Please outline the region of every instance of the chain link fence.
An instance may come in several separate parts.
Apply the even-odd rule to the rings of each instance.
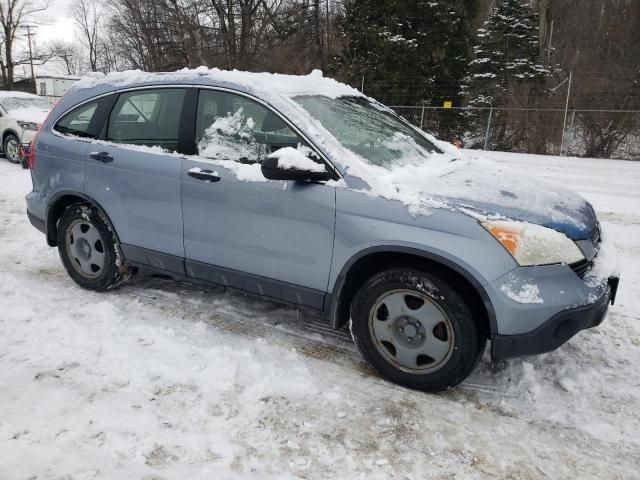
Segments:
[[[413,124],[443,140],[453,143],[457,141],[465,148],[540,154],[574,156],[596,158],[613,158],[633,160],[640,160],[640,110],[597,110],[490,107],[453,107],[449,108],[428,106],[391,106],[395,111]]]

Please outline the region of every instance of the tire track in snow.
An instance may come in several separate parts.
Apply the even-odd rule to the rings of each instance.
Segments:
[[[247,339],[265,339],[272,345],[285,349],[293,349],[313,361],[318,361],[336,368],[334,383],[350,393],[351,401],[364,404],[373,399],[391,399],[380,408],[393,409],[400,402],[425,402],[437,411],[455,405],[473,404],[480,411],[490,412],[509,424],[516,425],[525,421],[528,429],[550,440],[558,435],[576,445],[584,444],[584,433],[570,424],[538,413],[542,411],[551,412],[568,408],[565,403],[513,393],[498,383],[490,384],[493,374],[500,374],[505,365],[490,366],[486,357],[467,380],[456,388],[438,395],[429,395],[399,387],[383,379],[361,359],[346,330],[331,333],[312,312],[305,312],[224,289],[163,279],[143,278],[119,291],[149,307],[159,308],[168,316],[200,321],[227,334]],[[590,455],[606,462],[608,457],[605,452],[612,447],[619,449],[630,463],[640,464],[640,455],[633,445],[623,445],[592,437]],[[344,368],[367,380],[366,390],[352,389],[352,377],[339,373]],[[612,413],[604,402],[602,405],[590,405],[590,411],[604,418]],[[234,318],[228,318],[223,311],[231,306]]]

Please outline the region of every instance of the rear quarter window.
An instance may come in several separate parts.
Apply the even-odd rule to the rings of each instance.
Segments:
[[[60,118],[53,128],[57,132],[66,136],[73,136],[85,138],[97,138],[101,132],[106,118],[106,114],[112,102],[112,97],[104,97],[95,101],[91,101],[73,109]]]

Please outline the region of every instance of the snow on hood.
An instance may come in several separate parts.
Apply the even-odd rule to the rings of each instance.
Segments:
[[[24,107],[13,109],[8,112],[10,116],[19,121],[28,122],[32,122],[37,124],[41,124],[46,118],[49,113],[49,110],[40,107],[34,106],[29,107]]]
[[[513,174],[493,162],[485,160],[481,161],[467,159],[459,152],[459,158],[452,158],[451,154],[431,154],[421,162],[394,166],[388,169],[366,165],[376,173],[367,179],[371,192],[390,199],[399,200],[406,204],[414,215],[428,215],[433,208],[444,208],[460,211],[480,219],[509,219],[542,225],[561,232],[575,240],[588,238],[597,222],[594,210],[589,203],[576,193],[538,180],[534,181]]]

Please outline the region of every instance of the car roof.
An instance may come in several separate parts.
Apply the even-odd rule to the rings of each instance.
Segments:
[[[216,68],[200,67],[196,69],[184,69],[173,72],[145,72],[137,70],[110,73],[106,75],[94,74],[83,78],[75,83],[63,99],[62,103],[67,103],[71,106],[93,97],[118,90],[147,86],[190,85],[226,88],[250,94],[267,101],[273,96],[292,97],[299,95],[320,95],[332,97],[362,95],[358,90],[332,79],[323,76],[322,72],[315,70],[308,75],[292,75],[221,70]]]

